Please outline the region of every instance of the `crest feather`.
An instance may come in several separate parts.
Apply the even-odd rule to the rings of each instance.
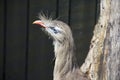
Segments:
[[[38,18],[42,21],[52,21],[52,19],[53,21],[52,16],[47,16],[49,15],[42,12],[41,11],[38,15]]]

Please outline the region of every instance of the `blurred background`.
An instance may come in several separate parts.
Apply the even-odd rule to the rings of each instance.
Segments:
[[[96,24],[97,12],[97,0],[0,0],[0,80],[52,80],[53,76],[54,58],[55,60],[54,55],[52,41],[52,40],[47,38],[49,37],[43,33],[41,29],[37,25],[33,25],[32,22],[37,19],[38,19],[38,13],[42,11],[43,12],[49,15],[52,15],[53,17],[63,21],[68,24],[69,24],[72,30],[76,46],[77,58],[80,66],[84,61],[89,49],[90,41],[93,34],[94,25]]]

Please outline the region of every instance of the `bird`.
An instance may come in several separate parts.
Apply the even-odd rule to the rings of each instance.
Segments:
[[[73,37],[71,29],[68,24],[64,23],[64,22],[57,19],[52,19],[54,18],[46,16],[43,14],[39,14],[38,17],[39,19],[34,21],[33,24],[39,25],[42,30],[53,40],[54,49],[55,57],[55,61],[53,75],[53,80],[88,80],[90,79],[81,72],[76,59],[75,52],[75,46]]]

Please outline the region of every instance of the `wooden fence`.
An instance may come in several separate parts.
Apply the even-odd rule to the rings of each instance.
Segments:
[[[77,50],[76,51],[78,54],[78,58],[79,64],[82,64],[87,53],[89,48],[89,45],[92,34],[93,27],[96,22],[96,0],[0,0],[0,80],[52,80],[52,74],[54,62],[54,55],[52,43],[52,40],[48,39],[48,36],[47,36],[42,32],[38,26],[34,25],[32,25],[32,22],[37,19],[39,19],[37,17],[38,13],[42,11],[51,14],[63,21],[69,24],[71,27],[75,41],[76,46]]]

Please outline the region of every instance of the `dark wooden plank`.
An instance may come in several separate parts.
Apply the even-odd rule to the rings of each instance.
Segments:
[[[7,34],[6,39],[6,65],[5,63],[6,67],[5,73],[6,77],[6,80],[25,80],[25,58],[26,52],[25,54],[26,50],[26,19],[27,21],[26,16],[27,16],[26,14],[27,8],[26,10],[27,6],[27,1],[25,0],[11,0],[13,1],[7,0],[7,5],[6,3],[7,9],[7,19],[6,23],[7,25],[6,36]]]
[[[28,57],[29,55],[28,60],[28,80],[52,80],[52,78],[53,74],[52,76],[53,67],[52,67],[54,63],[53,60],[53,50],[52,41],[50,40],[48,40],[48,36],[45,35],[42,31],[39,26],[35,25],[32,24],[33,21],[39,18],[35,17],[39,15],[37,14],[42,11],[47,13],[48,11],[48,14],[56,15],[55,10],[56,12],[56,0],[40,0],[42,1],[38,0],[37,1],[35,0],[30,0],[30,18],[29,25],[30,23],[29,32],[29,52]]]
[[[59,19],[67,23],[69,23],[69,11],[70,9],[69,4],[70,6],[69,1],[71,0],[57,0],[57,15],[58,19]]]
[[[79,64],[82,64],[83,63],[89,49],[89,46],[92,34],[93,29],[95,22],[95,11],[96,13],[95,9],[96,3],[95,5],[95,0],[77,0],[75,1],[71,0],[71,9],[70,22],[72,29],[75,42],[76,46],[77,55],[79,62]]]
[[[4,79],[3,78],[3,65],[4,61],[3,63],[4,59],[3,61],[4,49],[4,0],[0,0],[0,38],[1,36],[0,41],[0,80]]]

